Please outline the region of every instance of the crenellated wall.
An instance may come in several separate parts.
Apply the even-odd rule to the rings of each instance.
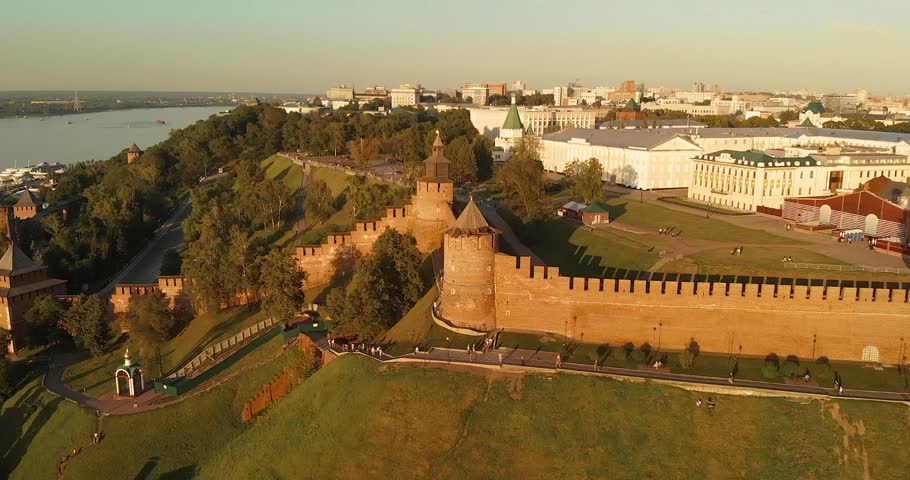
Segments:
[[[418,182],[419,188],[407,206],[395,208],[389,207],[382,218],[374,221],[362,221],[355,223],[353,230],[348,232],[328,234],[321,244],[296,246],[294,255],[300,268],[307,273],[304,289],[332,281],[339,269],[350,269],[350,258],[370,254],[374,243],[382,233],[391,228],[400,233],[409,233],[415,237],[419,249],[423,252],[430,252],[441,247],[442,231],[452,225],[455,220],[451,206],[454,193],[451,182],[434,183]]]
[[[682,349],[693,338],[703,351],[755,355],[796,355],[802,358],[827,357],[846,360],[863,360],[863,348],[877,346],[882,363],[897,363],[902,339],[910,339],[910,307],[907,290],[735,283],[656,282],[560,276],[557,267],[532,266],[529,258],[499,254],[495,258],[495,328],[549,332],[565,335],[586,342],[650,344],[665,350]]]

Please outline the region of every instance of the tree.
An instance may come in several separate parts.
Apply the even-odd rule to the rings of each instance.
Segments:
[[[539,141],[533,137],[525,137],[518,142],[510,158],[496,173],[496,178],[507,195],[513,196],[522,209],[522,220],[526,223],[540,219],[545,214],[544,171],[538,152]]]
[[[257,185],[257,191],[262,202],[259,208],[264,208],[268,213],[268,217],[272,230],[276,230],[280,227],[286,213],[287,208],[291,202],[291,196],[286,188],[280,181],[273,178],[269,178],[264,180]]]
[[[445,147],[445,156],[451,161],[449,175],[452,180],[459,183],[476,181],[478,176],[478,167],[473,146],[463,135],[456,138]]]
[[[154,361],[157,368],[157,376],[165,374],[161,351],[162,346],[173,336],[176,324],[174,317],[169,307],[169,301],[163,292],[159,291],[137,297],[131,300],[127,317],[129,324],[130,340],[143,357]]]
[[[53,295],[45,295],[36,299],[31,308],[24,314],[28,329],[26,337],[28,345],[33,346],[53,344],[65,338],[65,332],[60,329],[58,324],[67,307],[67,303]]]
[[[348,148],[351,153],[351,157],[356,163],[362,167],[366,167],[370,163],[378,159],[379,157],[380,145],[378,140],[374,138],[364,138],[362,137],[358,140],[351,140],[348,144]]]
[[[163,256],[159,274],[162,276],[171,276],[180,274],[182,263],[182,259],[179,253],[176,249],[172,248],[166,251]]]
[[[286,324],[290,322],[300,309],[304,302],[304,294],[301,288],[306,276],[305,272],[299,269],[294,259],[285,251],[278,249],[274,249],[260,259],[260,273],[259,284],[262,296],[262,310],[272,319]]]
[[[591,158],[585,161],[575,160],[571,162],[566,166],[565,173],[571,187],[573,194],[581,197],[584,203],[589,204],[597,201],[603,198],[604,194],[603,185],[603,179],[604,171],[602,166],[596,158]]]
[[[203,307],[205,311],[216,312],[230,290],[225,286],[233,283],[231,279],[227,278],[224,259],[224,252],[213,246],[220,245],[229,234],[229,227],[222,223],[222,209],[217,205],[204,213],[194,230],[196,236],[195,240],[189,241],[185,250],[182,271],[188,282],[190,295],[196,305]]]
[[[362,338],[376,338],[401,318],[419,300],[424,288],[420,272],[421,257],[413,237],[388,229],[374,243],[373,254],[360,260],[356,265],[351,282],[346,291],[336,289],[330,292],[327,304],[328,312],[335,321],[332,332],[337,335],[358,335]]]
[[[335,201],[331,190],[325,181],[320,179],[316,179],[309,183],[306,189],[304,203],[304,209],[306,217],[311,224],[315,224],[326,220],[334,213]]]
[[[112,336],[112,330],[106,306],[106,301],[102,301],[98,294],[88,296],[84,295],[65,312],[61,321],[61,326],[73,339],[77,347],[93,356],[100,356],[109,343]]]

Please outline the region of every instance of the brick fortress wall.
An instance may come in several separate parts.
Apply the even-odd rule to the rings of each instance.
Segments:
[[[810,358],[825,356],[834,359],[861,361],[864,347],[877,346],[882,363],[898,363],[901,340],[910,338],[910,307],[907,290],[724,283],[654,282],[560,276],[557,267],[532,266],[529,257],[514,257],[499,253],[495,257],[495,328],[556,333],[586,342],[605,343],[616,346],[632,341],[636,346],[646,343],[667,350],[681,350],[693,338],[705,352],[740,353],[763,356],[772,353]]]

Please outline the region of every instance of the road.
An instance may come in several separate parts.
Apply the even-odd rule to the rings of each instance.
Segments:
[[[811,385],[787,384],[748,380],[736,380],[731,386],[725,378],[680,374],[649,368],[639,370],[611,367],[601,367],[595,370],[593,365],[564,362],[560,368],[556,368],[556,353],[530,350],[503,348],[496,348],[486,353],[477,352],[473,361],[467,351],[443,348],[432,348],[428,351],[422,351],[396,357],[383,353],[382,358],[372,357],[378,361],[386,361],[415,360],[442,365],[449,364],[471,365],[476,364],[498,366],[501,353],[503,368],[510,372],[539,373],[552,373],[559,371],[616,377],[646,379],[721,387],[719,393],[738,394],[742,394],[742,390],[751,390],[757,393],[766,392],[774,392],[796,396],[813,395],[836,399],[844,398],[849,399],[888,401],[910,403],[910,395],[905,393],[844,389],[842,394],[835,394],[832,389]],[[325,338],[314,337],[320,347],[325,350],[330,350],[337,354],[346,354],[338,347],[329,345]],[[363,354],[370,356],[368,351]]]
[[[184,235],[182,223],[193,211],[188,197],[155,233],[142,250],[99,292],[99,296],[110,296],[117,284],[155,284],[159,275],[162,261],[168,249],[181,249],[184,243]],[[213,174],[201,180],[198,186],[207,186],[226,174]]]

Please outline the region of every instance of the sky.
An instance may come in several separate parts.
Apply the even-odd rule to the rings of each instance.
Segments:
[[[862,87],[877,95],[910,95],[910,54],[907,49],[910,2],[903,0],[765,0],[758,2],[739,0],[562,1],[462,0],[454,1],[396,0],[190,0],[133,1],[129,0],[0,0],[0,90],[117,90],[318,93],[344,81],[358,89],[375,84],[393,87],[403,83],[419,83],[429,88],[455,87],[467,82],[497,83],[524,80],[530,88],[546,88],[576,80],[587,86],[614,86],[629,78],[650,86],[689,88],[693,82],[716,83],[727,91],[812,89],[821,92],[848,93]]]

